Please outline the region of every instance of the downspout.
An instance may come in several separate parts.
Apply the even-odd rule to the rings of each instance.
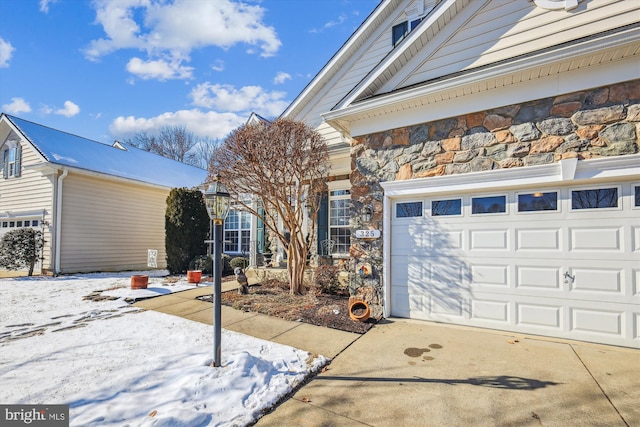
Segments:
[[[68,169],[64,169],[62,175],[59,176],[57,182],[56,207],[55,235],[55,254],[54,275],[58,275],[60,272],[60,258],[61,236],[61,224],[62,220],[61,216],[62,212],[62,182],[68,174]]]

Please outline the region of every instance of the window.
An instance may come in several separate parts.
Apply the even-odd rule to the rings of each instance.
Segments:
[[[251,217],[249,213],[235,210],[230,210],[227,218],[224,224],[224,252],[240,253],[244,252],[248,253],[250,249],[250,239]]]
[[[545,193],[537,192],[536,193],[526,194],[518,194],[518,212],[527,212],[551,210],[552,211],[557,211],[557,192],[549,192]]]
[[[406,21],[392,27],[392,46],[395,47],[408,33],[408,22]]]
[[[431,206],[431,212],[432,216],[448,216],[461,215],[461,209],[462,203],[461,199],[451,199],[449,200],[442,200],[432,201]]]
[[[421,217],[422,215],[422,209],[423,205],[422,202],[404,202],[396,204],[396,218],[400,218]]]
[[[478,197],[472,198],[472,214],[483,214],[502,213],[506,212],[506,196],[492,196],[488,197]]]
[[[333,249],[333,253],[345,254],[349,254],[351,230],[349,226],[350,212],[350,190],[336,190],[330,191],[329,198],[329,239],[334,242]]]
[[[640,186],[635,186],[634,190],[635,192],[635,199],[634,206],[636,207],[640,207]]]
[[[573,210],[590,209],[613,208],[618,207],[618,188],[607,188],[583,190],[573,190],[571,202]]]
[[[8,143],[10,144],[8,149],[4,150],[3,155],[3,165],[2,163],[3,177],[6,179],[10,177],[19,177],[21,170],[21,145],[14,143]]]

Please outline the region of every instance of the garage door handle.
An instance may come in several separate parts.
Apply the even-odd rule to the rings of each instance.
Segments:
[[[571,281],[572,285],[575,280],[575,276],[570,275],[568,271],[567,270],[564,274],[564,279],[565,277],[564,283],[566,284],[570,282],[568,281]]]

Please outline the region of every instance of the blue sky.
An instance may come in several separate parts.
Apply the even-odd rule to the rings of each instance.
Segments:
[[[125,140],[139,131],[153,132],[165,126],[183,125],[199,136],[220,139],[246,120],[252,111],[268,118],[278,116],[304,88],[378,4],[377,0],[155,0],[0,0],[0,111],[88,138],[108,143],[116,139]]]

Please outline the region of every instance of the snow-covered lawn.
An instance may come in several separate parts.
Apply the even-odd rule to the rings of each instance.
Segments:
[[[139,310],[125,302],[125,298],[144,294],[155,295],[193,288],[183,280],[166,285],[160,271],[150,277],[149,290],[129,290],[130,273],[106,273],[45,278],[0,279],[0,402],[4,404],[70,404],[71,426],[225,426],[250,424],[311,373],[321,368],[328,361],[323,357],[313,357],[307,352],[222,329],[222,368],[212,368],[213,353],[212,326],[157,312]],[[105,294],[120,297],[110,301],[82,300],[93,291],[108,290]]]

